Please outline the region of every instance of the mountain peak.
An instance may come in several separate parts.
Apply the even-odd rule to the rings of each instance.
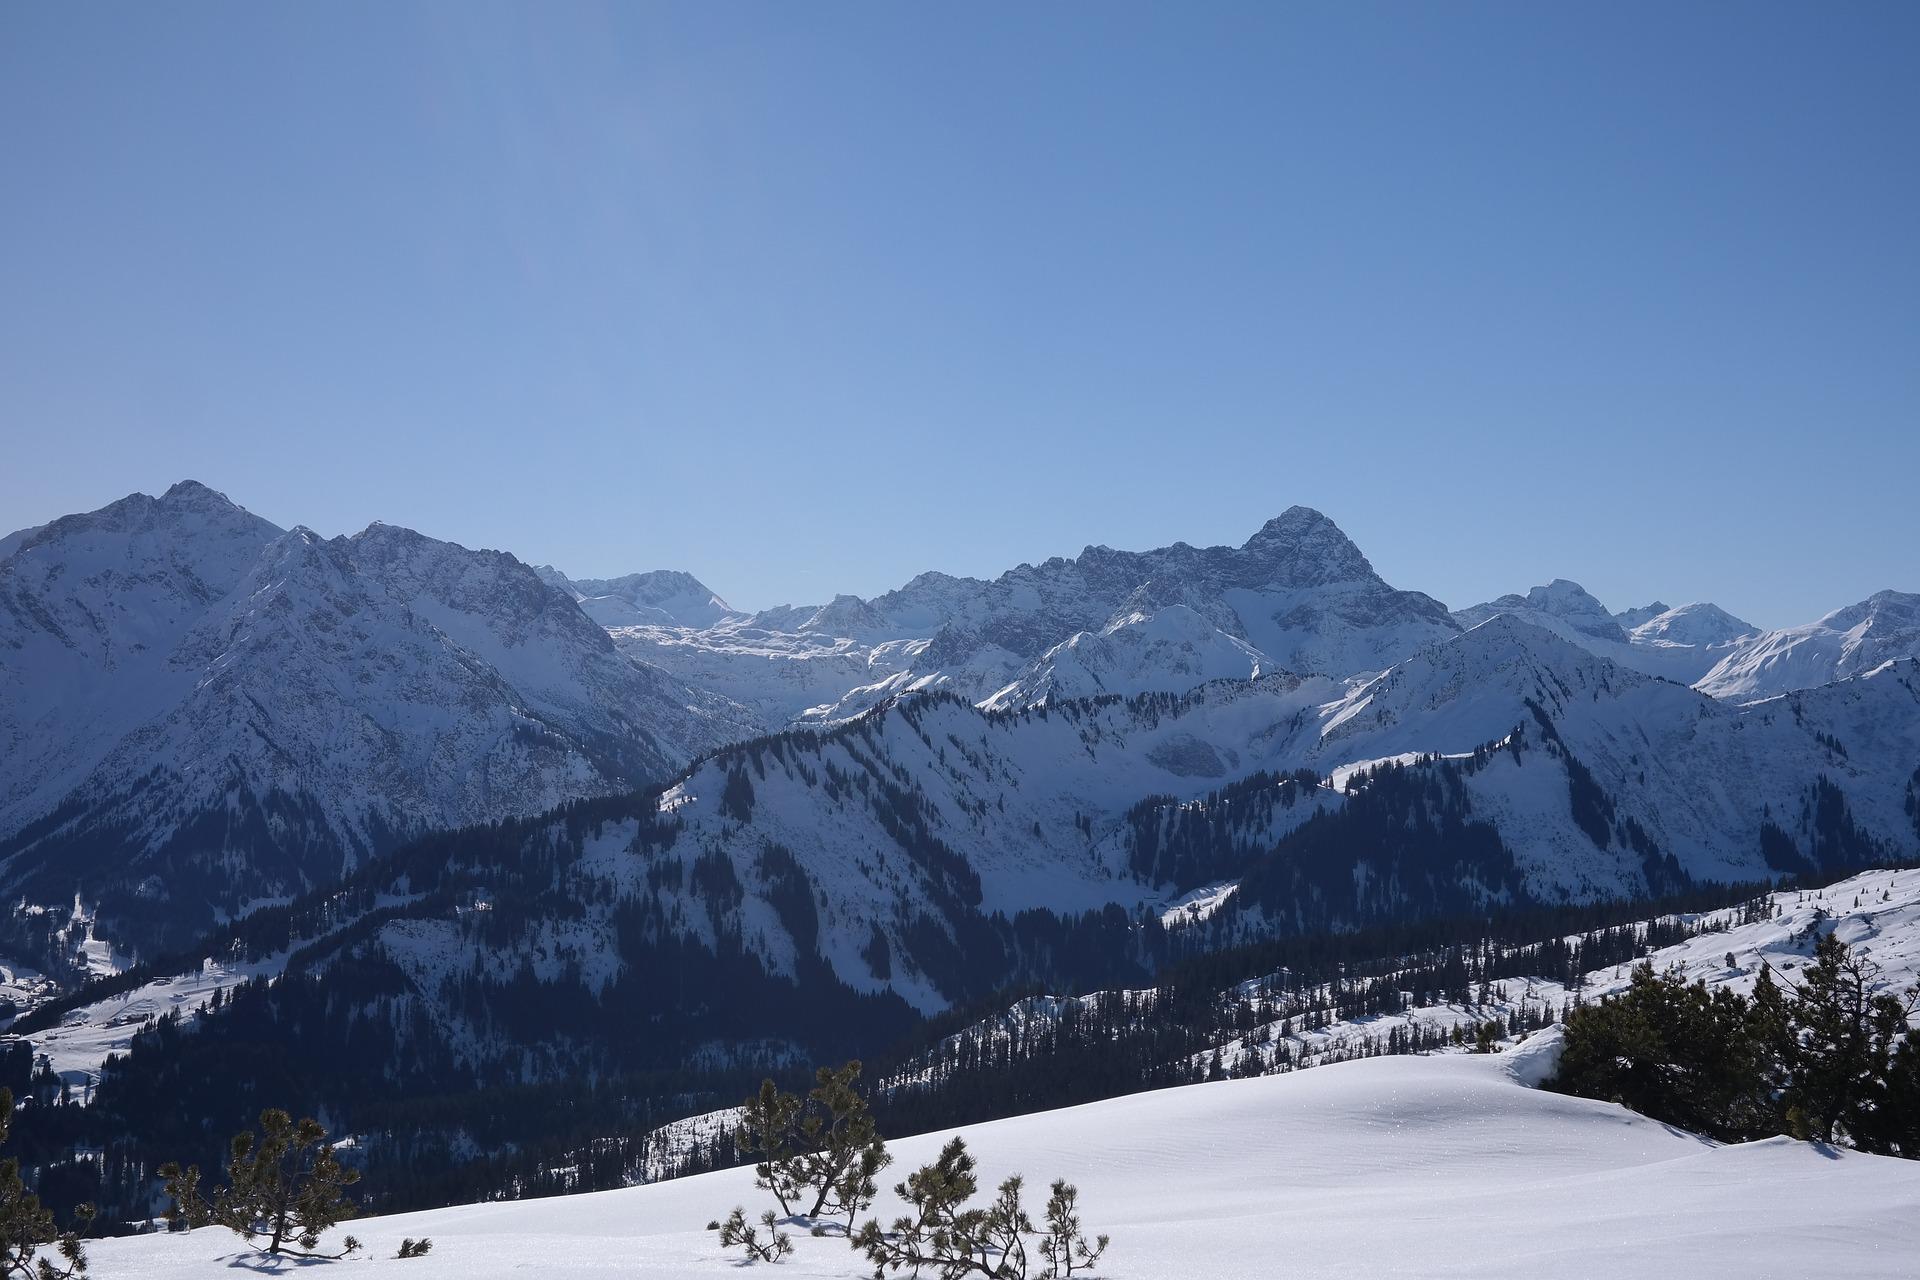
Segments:
[[[1556,577],[1547,584],[1533,587],[1525,595],[1509,594],[1488,602],[1455,612],[1454,617],[1464,625],[1475,626],[1498,614],[1517,612],[1537,619],[1545,617],[1590,638],[1625,645],[1629,639],[1621,626],[1599,601],[1575,581]]]
[[[1330,518],[1315,508],[1297,504],[1265,522],[1247,544],[1279,538],[1295,539],[1321,531],[1328,531],[1343,538],[1344,534]]]
[[[1368,581],[1376,577],[1373,567],[1354,542],[1327,516],[1313,508],[1296,504],[1267,522],[1242,546],[1242,553],[1256,557],[1279,571],[1267,581],[1286,586],[1313,586],[1341,582]]]
[[[1664,610],[1631,628],[1637,643],[1664,643],[1724,648],[1738,640],[1757,635],[1760,629],[1709,602],[1692,602]]]
[[[183,501],[198,502],[215,501],[226,503],[230,501],[226,496],[196,480],[184,479],[169,487],[161,496],[161,501]]]

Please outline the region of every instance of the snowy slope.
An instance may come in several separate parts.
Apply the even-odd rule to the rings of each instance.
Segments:
[[[1920,1163],[1821,1149],[1783,1139],[1723,1148],[1611,1105],[1533,1090],[1520,1081],[1539,1069],[1523,1054],[1376,1059],[1297,1074],[1178,1088],[960,1129],[980,1163],[983,1184],[1020,1171],[1037,1206],[1053,1176],[1076,1183],[1088,1228],[1114,1236],[1097,1274],[1109,1280],[1204,1276],[1217,1280],[1261,1280],[1306,1266],[1368,1276],[1570,1278],[1614,1275],[1907,1277],[1920,1245]],[[741,1264],[701,1228],[739,1203],[759,1212],[751,1169],[739,1169],[626,1190],[538,1201],[465,1206],[352,1223],[367,1255],[320,1269],[345,1276],[390,1272],[413,1280],[500,1275],[705,1277],[738,1274]],[[187,1280],[250,1265],[232,1234],[205,1229],[190,1234],[104,1241],[92,1246],[96,1274],[134,1280]],[[854,1278],[872,1273],[841,1239],[795,1232],[796,1254],[769,1274]],[[949,1134],[896,1140],[886,1185],[931,1159]],[[402,1237],[431,1237],[432,1253],[402,1266],[393,1256]],[[889,1219],[900,1207],[886,1195],[876,1209]]]
[[[1920,870],[1871,870],[1821,888],[1778,891],[1770,895],[1771,918],[1745,923],[1739,907],[1685,917],[1710,929],[1679,944],[1651,950],[1643,959],[1660,971],[1678,970],[1686,979],[1749,994],[1763,967],[1771,967],[1778,983],[1791,985],[1824,933],[1834,933],[1878,967],[1872,990],[1906,997],[1920,982]],[[1223,1045],[1220,1061],[1226,1070],[1240,1070],[1247,1055],[1258,1057],[1262,1069],[1272,1070],[1277,1062],[1301,1066],[1343,1060],[1409,1030],[1471,1031],[1481,1023],[1500,1017],[1512,1024],[1530,1014],[1557,1017],[1574,1000],[1590,1001],[1626,990],[1637,962],[1592,970],[1574,987],[1547,975],[1526,976],[1494,982],[1485,1001],[1413,1006],[1397,1014],[1354,1020],[1336,1018],[1309,1031],[1295,1008],[1285,1029],[1261,1016],[1243,1037]],[[1030,1003],[1003,1016],[1048,1017],[1058,1013]],[[1316,1003],[1313,993],[1297,996],[1307,1008]],[[1255,983],[1240,988],[1251,997]]]
[[[1861,602],[1839,609],[1810,624],[1763,633],[1736,646],[1697,680],[1696,687],[1716,697],[1739,701],[1751,701],[1864,673],[1892,660],[1920,656],[1920,595],[1885,590]]]
[[[351,538],[324,539],[303,528],[284,533],[202,486],[186,481],[158,499],[135,495],[98,512],[53,522],[0,564],[0,830],[5,882],[39,902],[97,901],[106,930],[142,942],[203,927],[213,912],[329,880],[359,858],[413,832],[530,811],[664,777],[693,755],[754,730],[751,712],[622,656],[604,631],[509,555],[469,550],[379,523]]]
[[[637,661],[655,665],[693,687],[712,691],[753,710],[763,731],[777,731],[814,707],[832,707],[852,689],[879,685],[908,671],[914,654],[927,646],[925,639],[873,643],[816,630],[802,630],[789,619],[768,626],[764,614],[746,618],[729,618],[704,629],[654,625],[617,626],[610,633],[620,651]],[[811,621],[811,610],[798,625]]]
[[[1656,600],[1649,604],[1631,608],[1612,614],[1614,620],[1625,630],[1630,632],[1646,622],[1668,611],[1670,607],[1664,601]]]
[[[1215,680],[1250,680],[1277,669],[1277,664],[1251,645],[1220,630],[1188,606],[1172,604],[1153,613],[1129,613],[1114,619],[1097,632],[1081,631],[1054,646],[1020,671],[1018,679],[980,702],[987,709],[1012,709],[1057,700],[1111,693],[1129,695],[1158,690],[1182,690]]]
[[[1678,685],[1628,670],[1509,616],[1497,616],[1451,643],[1428,649],[1357,689],[1322,714],[1319,743],[1305,758],[1326,773],[1337,763],[1391,758],[1403,752],[1464,753],[1520,725],[1531,742],[1547,738],[1540,717],[1551,723],[1559,754],[1571,756],[1594,780],[1612,829],[1603,843],[1572,817],[1566,764],[1521,752],[1496,752],[1465,779],[1477,815],[1496,826],[1537,896],[1614,896],[1645,891],[1648,845],[1695,879],[1744,880],[1775,871],[1760,857],[1762,824],[1770,820],[1787,830],[1807,857],[1819,843],[1808,797],[1820,779],[1844,795],[1854,819],[1894,856],[1912,856],[1920,835],[1908,806],[1920,748],[1920,671],[1911,662],[1862,679],[1802,692],[1785,704],[1735,709]]]

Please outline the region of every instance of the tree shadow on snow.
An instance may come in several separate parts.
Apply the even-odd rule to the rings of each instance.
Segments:
[[[334,1262],[342,1259],[282,1255],[278,1256],[253,1252],[233,1255],[226,1259],[226,1264],[229,1269],[245,1270],[264,1275],[285,1275]]]

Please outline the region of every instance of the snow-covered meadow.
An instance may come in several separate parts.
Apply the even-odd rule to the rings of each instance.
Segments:
[[[1617,1107],[1529,1088],[1551,1057],[1555,1032],[1503,1055],[1372,1059],[1287,1075],[1178,1088],[961,1129],[980,1161],[983,1184],[1015,1171],[1027,1174],[1030,1197],[1056,1175],[1078,1184],[1089,1229],[1112,1233],[1113,1246],[1096,1273],[1105,1280],[1255,1280],[1291,1276],[1578,1278],[1626,1275],[1738,1278],[1832,1274],[1854,1279],[1911,1277],[1920,1251],[1920,1164],[1784,1140],[1720,1147]],[[340,1263],[264,1266],[224,1231],[106,1241],[93,1246],[94,1273],[104,1280],[180,1280],[255,1270],[312,1277],[391,1275],[407,1280],[646,1275],[672,1280],[738,1275],[743,1265],[702,1228],[738,1204],[761,1208],[750,1170],[733,1170],[618,1191],[545,1200],[465,1206],[354,1223],[366,1252]],[[872,1273],[841,1239],[797,1236],[790,1260],[750,1268],[771,1277],[859,1277]],[[888,1184],[934,1156],[946,1133],[896,1141]],[[404,1236],[434,1241],[426,1259],[394,1258]]]

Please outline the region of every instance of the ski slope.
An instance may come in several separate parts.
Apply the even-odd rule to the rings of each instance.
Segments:
[[[1723,1148],[1610,1105],[1527,1088],[1551,1061],[1555,1032],[1507,1055],[1370,1059],[1308,1072],[1167,1090],[962,1129],[980,1162],[983,1184],[1022,1171],[1036,1212],[1054,1175],[1078,1183],[1088,1226],[1115,1239],[1097,1274],[1105,1280],[1253,1280],[1289,1276],[1581,1278],[1599,1275],[1911,1277],[1920,1248],[1920,1163],[1819,1148],[1783,1139]],[[353,1226],[367,1253],[337,1264],[257,1268],[276,1274],[442,1280],[488,1277],[725,1277],[743,1269],[702,1227],[740,1203],[759,1211],[751,1170],[733,1170],[618,1191],[547,1200],[467,1206],[364,1221]],[[191,1234],[103,1241],[94,1247],[94,1274],[126,1280],[176,1280],[242,1272],[255,1266],[229,1233],[205,1229]],[[770,1277],[862,1277],[872,1273],[841,1239],[796,1235],[792,1259],[751,1268]],[[933,1157],[946,1133],[898,1141],[888,1183]],[[431,1237],[431,1255],[402,1263],[393,1256],[402,1237]]]

